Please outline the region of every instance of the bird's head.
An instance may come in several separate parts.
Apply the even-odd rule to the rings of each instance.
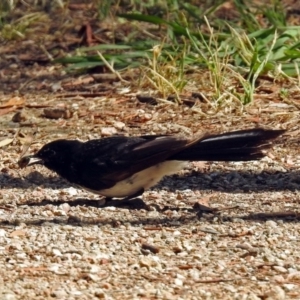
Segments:
[[[74,140],[57,140],[44,145],[36,154],[22,157],[18,162],[19,167],[23,168],[29,166],[36,164],[40,164],[45,166],[49,169],[61,173],[65,167],[69,165],[73,154],[78,148],[80,146],[81,142]]]

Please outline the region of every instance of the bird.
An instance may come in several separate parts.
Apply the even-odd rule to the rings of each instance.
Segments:
[[[22,168],[36,164],[40,164],[53,171],[73,184],[91,192],[104,196],[109,199],[116,198],[122,198],[126,201],[139,196],[146,190],[156,185],[164,176],[173,174],[185,168],[189,161],[245,161],[258,160],[265,156],[264,150],[271,147],[271,142],[286,131],[260,128],[255,128],[215,134],[202,133],[189,138],[178,135],[145,135],[129,137],[118,135],[85,141],[61,139],[47,143],[33,155],[23,156],[18,162],[19,167]]]

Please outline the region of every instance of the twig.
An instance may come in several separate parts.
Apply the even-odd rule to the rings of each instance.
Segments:
[[[98,50],[97,52],[98,56],[99,56],[109,70],[118,77],[120,81],[127,83],[129,83],[129,82],[125,80],[121,77],[120,73],[115,70],[104,57]]]

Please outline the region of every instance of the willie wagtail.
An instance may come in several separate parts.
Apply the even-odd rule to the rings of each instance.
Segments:
[[[54,171],[70,182],[90,191],[110,198],[114,197],[130,199],[139,195],[157,183],[166,175],[174,174],[185,166],[187,161],[243,161],[258,160],[264,156],[262,150],[270,147],[270,141],[282,134],[285,130],[272,130],[257,128],[256,129],[242,130],[219,134],[204,134],[190,139],[172,135],[154,135],[130,137],[116,136],[82,142],[77,140],[57,140],[44,145],[35,155],[22,157],[18,163],[21,168],[35,164],[41,164]]]

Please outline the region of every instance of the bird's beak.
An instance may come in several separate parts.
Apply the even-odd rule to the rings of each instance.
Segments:
[[[19,167],[22,168],[36,164],[43,164],[43,160],[34,156],[25,156],[21,158],[18,162]]]

